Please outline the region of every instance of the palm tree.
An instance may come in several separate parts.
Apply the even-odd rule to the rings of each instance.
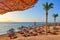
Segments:
[[[47,4],[43,4],[43,8],[46,12],[46,34],[47,36],[47,32],[48,22],[48,12],[52,7],[53,9],[53,3],[48,4],[48,2],[45,3]]]
[[[54,20],[54,25],[53,30],[54,28],[54,34],[56,34],[56,19],[58,16],[58,14],[53,14]]]

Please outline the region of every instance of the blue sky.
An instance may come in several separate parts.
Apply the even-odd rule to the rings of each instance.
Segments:
[[[46,3],[46,2],[55,4],[53,6],[54,8],[49,10],[49,19],[48,17],[49,22],[53,22],[53,17],[51,16],[55,13],[57,13],[59,16],[57,18],[57,22],[60,22],[60,4],[60,0],[38,0],[38,1],[34,6],[34,7],[28,9],[23,11],[21,11],[9,12],[3,15],[0,15],[0,22],[36,22],[34,21],[39,22],[45,22],[45,10],[43,8],[42,4]]]

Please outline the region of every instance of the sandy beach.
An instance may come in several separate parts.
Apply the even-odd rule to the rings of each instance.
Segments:
[[[25,37],[21,37],[19,36],[18,38],[14,39],[10,39],[6,36],[0,36],[0,40],[60,40],[60,35],[39,35],[41,36],[37,36]]]
[[[42,35],[32,36],[26,37],[22,36],[22,34],[16,32],[17,38],[13,39],[10,39],[8,36],[8,34],[0,35],[0,40],[60,40],[60,32],[56,32],[59,34],[57,35],[49,35],[51,34],[45,35],[46,34]],[[52,28],[53,28],[51,25],[50,29],[52,32]],[[58,28],[60,28],[60,26],[55,26]]]

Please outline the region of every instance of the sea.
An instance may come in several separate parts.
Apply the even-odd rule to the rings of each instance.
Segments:
[[[27,27],[34,26],[34,22],[0,22],[0,35],[5,34],[6,34],[8,30],[12,28],[16,30],[14,31],[18,31],[18,28],[22,26]],[[46,23],[44,22],[36,22],[36,25],[40,26]]]

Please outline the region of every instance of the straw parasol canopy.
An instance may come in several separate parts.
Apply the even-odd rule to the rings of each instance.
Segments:
[[[17,11],[22,11],[32,7],[37,1],[38,0],[0,0],[0,14],[4,14],[8,12]]]

